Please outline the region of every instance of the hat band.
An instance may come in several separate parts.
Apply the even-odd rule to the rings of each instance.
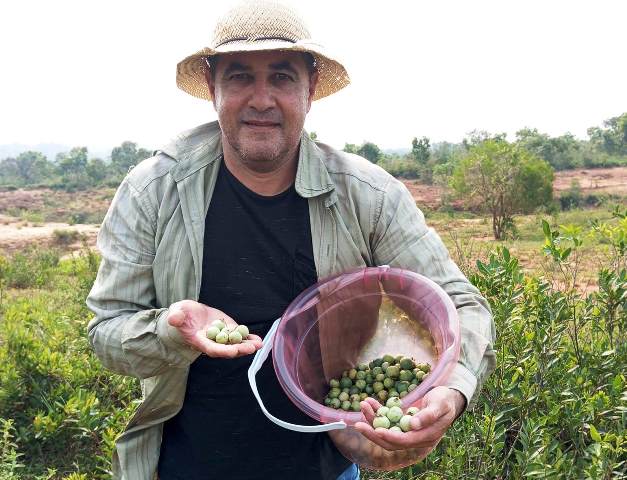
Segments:
[[[236,38],[228,39],[216,45],[214,48],[219,48],[219,47],[230,43],[242,41],[253,42],[257,41],[274,40],[286,41],[292,43],[296,43],[295,40],[283,37],[257,37],[253,38],[245,37],[238,37]]]

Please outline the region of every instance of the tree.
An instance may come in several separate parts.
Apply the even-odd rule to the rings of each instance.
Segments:
[[[112,149],[111,156],[111,166],[115,173],[120,175],[124,175],[128,172],[129,168],[139,163],[143,160],[151,156],[151,152],[142,148],[137,149],[137,143],[126,141],[119,146]]]
[[[412,142],[412,156],[418,163],[422,165],[426,165],[429,161],[431,152],[430,151],[430,142],[428,137],[422,137],[419,141],[415,136]]]
[[[620,116],[611,118],[603,122],[605,129],[594,127],[589,128],[587,132],[590,137],[590,141],[599,149],[610,155],[627,156],[627,112]]]
[[[582,161],[581,144],[572,134],[568,133],[558,137],[550,137],[546,134],[541,133],[536,129],[523,128],[516,133],[517,143],[535,155],[547,161],[556,170],[572,169],[582,165]]]
[[[314,143],[317,139],[317,133],[314,131],[312,131],[309,135],[310,139],[314,141]]]
[[[367,159],[371,162],[376,164],[382,156],[382,152],[377,145],[371,142],[364,142],[358,150],[357,153]]]
[[[11,182],[20,185],[30,185],[41,182],[47,178],[51,170],[51,164],[42,153],[33,151],[28,151],[20,154],[15,158],[9,157],[0,162],[0,173],[3,183],[7,183]]]
[[[345,143],[345,147],[344,145],[343,151],[348,153],[357,154],[359,149],[359,148],[357,145],[348,143]]]
[[[92,185],[98,185],[107,175],[107,166],[104,161],[99,158],[93,158],[88,161],[86,168],[86,173],[90,180]]]
[[[493,237],[498,240],[503,238],[508,226],[512,224],[514,214],[531,212],[536,207],[550,202],[552,198],[553,171],[550,165],[519,146],[498,138],[491,138],[470,146],[468,154],[456,165],[451,181],[451,188],[469,207],[492,214]]]
[[[57,170],[64,184],[74,187],[82,187],[86,186],[88,182],[87,179],[86,167],[88,162],[87,157],[88,156],[86,147],[76,147],[67,153],[61,153],[57,155]]]

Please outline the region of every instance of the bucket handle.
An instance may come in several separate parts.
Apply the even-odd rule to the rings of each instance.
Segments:
[[[341,421],[326,424],[307,426],[293,424],[279,419],[268,412],[258,392],[256,381],[256,375],[268,357],[272,348],[273,341],[280,322],[280,317],[273,324],[263,341],[263,347],[257,351],[253,360],[248,370],[248,377],[251,388],[265,416],[274,423],[284,428],[295,431],[306,433],[314,433],[347,428],[346,422]]]

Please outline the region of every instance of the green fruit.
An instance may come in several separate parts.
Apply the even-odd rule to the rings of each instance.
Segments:
[[[368,396],[369,395],[375,392],[372,386],[371,385],[367,385],[365,389],[365,392]]]
[[[341,391],[344,392],[349,393],[350,391],[350,389],[348,388],[342,388]]]
[[[356,378],[359,380],[365,380],[367,373],[365,371],[361,371],[361,370],[357,372]]]
[[[403,416],[403,413],[400,407],[396,406],[392,406],[386,414],[387,418],[392,422],[395,423],[399,421]]]
[[[401,428],[399,426],[395,425],[389,428],[390,431],[393,431],[401,433],[403,432]]]
[[[332,397],[330,406],[333,408],[338,409],[340,408],[341,404],[340,400],[337,398],[333,398]]]
[[[338,388],[332,388],[329,393],[328,395],[331,399],[338,398],[341,393],[342,393],[340,389]]]
[[[423,371],[419,370],[416,374],[416,379],[419,383],[423,379],[426,374]]]
[[[376,394],[379,400],[382,402],[386,401],[388,397],[388,392],[385,390],[381,390]]]
[[[428,373],[424,375],[422,379],[423,381],[430,375]]]
[[[409,392],[413,391],[416,387],[417,389],[417,385],[414,384],[410,384],[408,387],[407,391]]]
[[[401,370],[399,375],[399,379],[402,381],[411,381],[414,377],[414,375],[411,370]]]
[[[387,417],[383,416],[381,417],[376,417],[373,421],[373,426],[375,429],[378,428],[383,428],[388,429],[390,426],[390,421]]]
[[[343,378],[348,377],[348,371],[344,371],[343,373],[342,371],[342,376]]]
[[[409,392],[407,391],[403,391],[401,392],[400,392],[399,396],[400,398],[404,398]]]
[[[343,401],[341,404],[341,409],[345,411],[347,411],[349,410],[351,406],[351,402],[347,400],[348,401]]]
[[[360,364],[357,367],[359,371],[366,371],[368,369],[368,365],[364,363]]]
[[[375,367],[375,368],[371,370],[371,374],[375,376],[379,374],[383,373],[383,371],[381,367]]]
[[[380,382],[375,382],[373,385],[373,391],[374,393],[378,393],[384,389],[384,385]]]
[[[402,357],[400,361],[400,365],[402,369],[407,370],[411,370],[416,367],[415,366],[414,360],[408,357]]]
[[[384,372],[384,374],[387,370],[387,368],[391,365],[387,362],[384,362],[381,366],[382,372]]]
[[[220,328],[219,330],[216,326],[212,326],[208,328],[206,336],[211,340],[215,340],[215,339],[219,332],[220,334]]]
[[[381,367],[381,366],[384,361],[382,358],[377,358],[372,362],[375,368],[376,367]],[[371,368],[373,368],[372,366]]]
[[[382,406],[376,411],[376,415],[379,416],[386,416],[389,410],[390,409],[386,406]]]
[[[347,377],[343,377],[340,381],[340,387],[343,388],[350,388],[353,384],[351,379]]]
[[[328,406],[329,406],[331,402],[331,398],[329,398],[328,396],[324,398],[324,404]]]
[[[424,372],[427,373],[429,372],[431,368],[429,364],[427,363],[420,363],[415,366]]]
[[[246,339],[250,333],[248,327],[245,325],[239,325],[236,327],[236,331],[238,331],[242,337],[242,339]]]
[[[349,398],[349,394],[345,392],[342,392],[338,397],[341,402],[347,401]]]
[[[368,372],[365,379],[366,383],[371,385],[375,381],[373,376],[369,373]]]
[[[242,337],[241,333],[237,330],[235,330],[230,333],[228,337],[230,345],[231,344],[238,344],[242,342]]]
[[[411,415],[405,415],[400,419],[399,424],[400,427],[403,432],[407,432],[411,430],[411,426],[410,421],[412,417]]]
[[[389,397],[399,397],[399,392],[398,392],[394,389],[390,389],[392,390],[388,390],[388,393]]]
[[[356,387],[360,390],[364,390],[366,386],[367,385],[365,380],[357,380],[355,384]]]
[[[368,399],[368,393],[366,392],[364,392],[359,395],[360,399],[360,401],[362,401],[366,399],[367,397]]]
[[[420,410],[416,407],[409,407],[406,412],[408,415],[412,415],[412,416],[418,413],[419,411]]]
[[[359,401],[355,401],[351,403],[351,410],[355,412],[357,412],[361,411],[361,407]]]
[[[395,365],[391,366],[389,366],[386,371],[386,375],[391,378],[395,378],[394,379],[398,378],[400,374],[400,370],[399,366]]]
[[[385,374],[382,373],[377,375],[376,374],[375,381],[380,382],[382,382],[386,379]]]
[[[391,364],[394,362],[394,358],[392,355],[388,354],[387,354],[383,356],[383,362],[385,362],[389,364]]]
[[[355,402],[355,401],[359,402],[360,400],[360,395],[358,394],[352,394],[349,399],[351,402]]]
[[[407,382],[396,382],[395,388],[398,393],[402,393],[407,391],[407,387],[409,387],[409,383]]]
[[[401,408],[401,402],[399,397],[397,396],[392,396],[387,400],[386,405],[388,408],[392,408],[394,406]]]
[[[221,332],[216,335],[215,341],[220,344],[227,344],[227,343],[229,339],[229,335],[226,331],[222,330]]]
[[[397,355],[394,360],[396,364],[400,364],[401,360],[405,357],[402,355]]]
[[[352,380],[354,380],[356,378],[357,370],[353,368],[354,369],[349,370],[348,377],[349,378]]]
[[[329,383],[330,387],[335,388],[340,387],[340,383],[339,380],[335,379],[331,379]]]
[[[414,378],[410,383],[415,386],[416,386],[421,382],[418,379]]]
[[[385,388],[389,389],[393,387],[395,383],[393,379],[389,378],[385,378],[383,382]]]
[[[360,389],[356,386],[354,386],[349,389],[349,394],[358,394],[360,393]]]
[[[223,330],[226,326],[226,324],[221,320],[216,320],[211,323],[211,326],[215,326],[216,327],[220,330]]]

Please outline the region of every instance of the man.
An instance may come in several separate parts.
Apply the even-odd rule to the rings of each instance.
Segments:
[[[485,301],[451,261],[439,237],[424,224],[424,218],[402,184],[366,160],[311,141],[302,128],[312,101],[338,91],[350,81],[342,65],[309,39],[309,33],[294,12],[275,3],[258,2],[239,5],[217,23],[213,44],[179,63],[176,83],[187,93],[213,101],[219,120],[180,135],[174,142],[134,168],[123,181],[104,220],[98,239],[103,261],[87,303],[96,316],[89,325],[89,339],[98,357],[112,370],[142,379],[143,401],[118,441],[113,463],[114,477],[132,480],[234,478],[359,478],[358,468],[340,455],[327,434],[303,434],[278,428],[261,414],[245,378],[249,364],[270,325],[299,293],[319,279],[358,267],[384,264],[410,269],[429,276],[446,290],[459,310],[462,334],[462,354],[446,385],[432,389],[424,398],[421,413],[413,419],[413,431],[401,436],[372,430],[365,422],[357,425],[364,435],[388,450],[419,448],[427,456],[457,416],[476,401],[477,391],[494,366],[494,327]],[[280,387],[269,363],[258,374],[259,389],[270,412],[292,423],[307,423],[307,417],[289,402]],[[241,345],[220,345],[205,338],[207,326],[217,318],[248,325],[255,335]],[[363,412],[371,419],[376,403],[362,402]]]

